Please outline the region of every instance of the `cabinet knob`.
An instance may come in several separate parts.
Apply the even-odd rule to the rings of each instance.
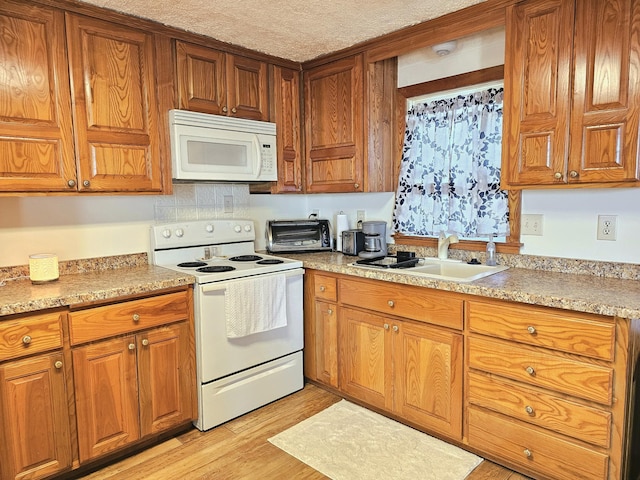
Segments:
[[[73,188],[76,186],[76,181],[72,179],[69,179],[67,183],[68,187]]]
[[[396,332],[400,331],[399,330],[399,327],[396,325],[393,326],[393,331]]]
[[[535,413],[534,408],[528,405],[525,408],[526,413],[531,416],[533,416]]]
[[[528,332],[533,335],[537,333],[536,328],[533,326],[528,326],[527,329]]]
[[[130,343],[128,346],[128,349],[131,350],[135,350],[135,348],[136,348],[134,343]]]
[[[554,178],[558,180],[562,179],[563,177],[562,173],[561,172],[557,172],[554,174]]]
[[[389,324],[385,323],[383,326],[383,327],[385,330],[389,330]]]
[[[333,311],[330,307],[327,311],[327,312],[328,315],[332,315],[333,313]]]
[[[142,343],[143,346],[148,346],[149,344],[149,340],[145,338],[146,339],[143,339],[141,343]]]
[[[321,285],[319,288],[319,289],[321,292],[325,292],[326,288],[324,285]]]
[[[83,186],[86,187],[90,187],[90,181],[88,180],[84,180],[83,182]]]
[[[228,110],[227,106],[223,106],[222,108],[222,112],[225,113],[229,112],[228,111]]]
[[[138,313],[134,313],[132,317],[132,318],[134,322],[138,322],[140,319],[140,315]]]
[[[570,170],[569,176],[572,178],[577,178],[579,175],[577,171],[573,170],[571,172]]]
[[[535,371],[533,367],[529,366],[527,366],[526,369],[525,369],[528,374],[532,376],[535,375]]]
[[[231,111],[233,112],[231,113],[235,113],[233,114],[237,113],[237,110],[234,106]]]
[[[360,187],[359,183],[355,183],[354,186],[355,189],[358,189]]]
[[[59,361],[59,360],[54,363],[54,367],[57,369],[61,369],[63,365],[62,361]]]
[[[531,458],[532,456],[532,452],[528,449],[524,449],[523,454],[524,452],[524,454],[527,458]]]
[[[300,182],[297,186],[298,191],[299,190],[302,190],[302,185]]]
[[[25,335],[22,339],[23,344],[27,345],[31,343],[32,339],[32,337],[28,335]]]
[[[389,307],[393,308],[394,306],[394,301],[392,300],[390,300],[387,302]]]

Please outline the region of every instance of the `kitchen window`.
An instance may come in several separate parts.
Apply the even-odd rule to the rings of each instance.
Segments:
[[[503,68],[500,66],[399,89],[400,94],[407,98],[406,130],[393,220],[396,243],[423,245],[428,246],[440,232],[455,233],[466,240],[461,247],[467,249],[483,249],[490,234],[498,238],[501,251],[517,252],[519,248],[519,226],[520,196],[500,189],[502,126]]]

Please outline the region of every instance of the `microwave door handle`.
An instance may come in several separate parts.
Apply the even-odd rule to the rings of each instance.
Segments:
[[[257,168],[256,177],[259,178],[262,168],[262,163],[263,165],[261,151],[260,147],[260,143],[258,135],[257,134],[253,136],[254,149],[255,147],[257,162]]]

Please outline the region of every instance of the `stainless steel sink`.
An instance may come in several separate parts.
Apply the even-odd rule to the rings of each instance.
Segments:
[[[354,266],[369,269],[376,269],[385,270],[390,273],[403,274],[435,279],[462,282],[469,282],[495,274],[508,269],[509,267],[500,265],[494,266],[468,264],[458,260],[451,259],[441,260],[435,257],[429,257],[425,258],[421,258],[415,267],[405,268],[396,268],[382,269],[379,267],[356,264],[351,264]]]

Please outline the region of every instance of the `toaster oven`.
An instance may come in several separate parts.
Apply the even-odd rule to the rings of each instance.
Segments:
[[[333,241],[331,227],[329,220],[317,219],[306,219],[302,220],[268,220],[265,228],[266,242],[267,250],[272,253],[285,252],[312,252],[331,251],[333,247]]]

